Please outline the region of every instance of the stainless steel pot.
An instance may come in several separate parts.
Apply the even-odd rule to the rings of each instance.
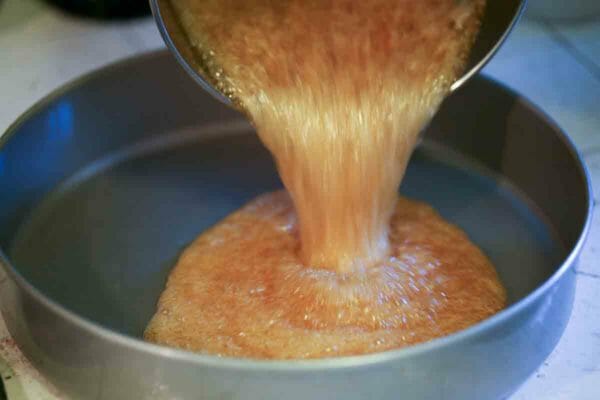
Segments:
[[[525,0],[504,0],[502,1],[488,1],[477,38],[471,49],[465,68],[465,73],[452,85],[451,90],[456,90],[482,69],[493,56],[507,37],[518,20],[525,5]],[[210,79],[206,79],[201,72],[201,57],[190,43],[186,35],[181,28],[177,15],[173,11],[170,0],[149,0],[150,6],[158,28],[167,46],[180,64],[200,86],[213,96],[226,104],[230,103],[229,98],[225,96],[210,83]]]
[[[387,399],[503,399],[515,390],[551,352],[565,328],[571,311],[575,280],[574,267],[590,223],[591,199],[589,179],[579,155],[565,134],[528,102],[502,86],[482,77],[475,77],[446,101],[412,160],[402,190],[405,194],[431,202],[445,217],[462,227],[493,260],[509,293],[510,306],[496,316],[456,334],[409,348],[363,356],[307,361],[265,361],[213,357],[152,345],[140,339],[174,259],[195,235],[256,194],[280,185],[270,158],[241,116],[197,88],[165,51],[117,63],[86,76],[54,92],[20,117],[3,136],[0,151],[0,263],[9,279],[0,279],[1,312],[12,335],[29,360],[63,392],[81,399]]]

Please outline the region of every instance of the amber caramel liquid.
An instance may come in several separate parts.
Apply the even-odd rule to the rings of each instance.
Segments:
[[[398,198],[397,190],[420,132],[434,114],[462,69],[470,46],[476,34],[485,0],[170,0],[184,32],[194,47],[202,73],[250,117],[259,135],[274,157],[287,192],[266,195],[252,202],[200,236],[181,256],[159,301],[158,310],[145,332],[146,340],[196,351],[222,355],[265,358],[308,358],[368,353],[421,342],[459,330],[490,316],[504,306],[506,297],[492,264],[459,229],[444,221],[429,206]]]
[[[419,133],[435,112],[463,67],[468,51],[477,31],[484,4],[481,0],[172,0],[172,5],[210,80],[237,103],[251,118],[261,139],[274,155],[282,179],[294,202],[300,220],[301,254],[306,264],[341,271],[369,266],[389,252],[388,223],[397,197],[396,192]]]
[[[478,322],[503,308],[506,297],[492,264],[461,230],[445,221],[427,205],[403,199],[398,200],[389,225],[390,254],[364,270],[345,273],[308,266],[298,257],[299,238],[297,220],[293,205],[287,193],[279,192],[259,197],[199,236],[182,254],[169,278],[155,314],[145,332],[145,338],[153,342],[203,353],[241,357],[286,359],[328,357],[369,353],[407,346],[449,334]]]

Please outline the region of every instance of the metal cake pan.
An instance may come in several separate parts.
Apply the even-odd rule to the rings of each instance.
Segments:
[[[412,159],[400,192],[431,203],[443,216],[461,227],[492,259],[509,294],[510,306],[492,318],[449,336],[409,348],[356,357],[303,361],[266,361],[215,357],[190,353],[142,342],[141,334],[152,313],[168,273],[182,248],[204,229],[257,194],[280,186],[272,161],[242,117],[199,89],[166,52],[157,52],[120,62],[80,78],[40,101],[15,122],[0,140],[0,262],[6,278],[0,278],[1,311],[11,334],[29,360],[63,393],[82,399],[384,399],[501,399],[511,394],[553,350],[569,319],[575,287],[574,267],[588,229],[592,205],[589,178],[577,152],[565,133],[522,97],[487,78],[476,76],[447,99]]]

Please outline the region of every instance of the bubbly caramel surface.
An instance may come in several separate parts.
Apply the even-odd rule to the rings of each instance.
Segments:
[[[390,255],[367,268],[346,273],[306,266],[298,256],[299,236],[296,214],[288,193],[280,191],[257,198],[200,236],[184,251],[169,278],[166,289],[161,296],[157,311],[146,330],[144,339],[157,343],[208,354],[270,359],[316,358],[370,353],[426,341],[468,327],[505,307],[506,295],[490,262],[460,229],[446,222],[429,206],[403,198],[397,201],[389,229]]]

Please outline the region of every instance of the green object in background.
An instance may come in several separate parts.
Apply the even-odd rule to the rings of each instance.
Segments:
[[[6,390],[4,382],[4,379],[9,379],[13,377],[13,372],[3,358],[0,355],[0,400],[6,400],[8,399]]]
[[[4,386],[3,380],[0,377],[0,400],[7,400],[7,398]]]
[[[147,0],[45,0],[48,2],[61,8],[62,9],[74,14],[95,18],[104,19],[114,19],[131,18],[146,15],[150,13],[149,4]]]

